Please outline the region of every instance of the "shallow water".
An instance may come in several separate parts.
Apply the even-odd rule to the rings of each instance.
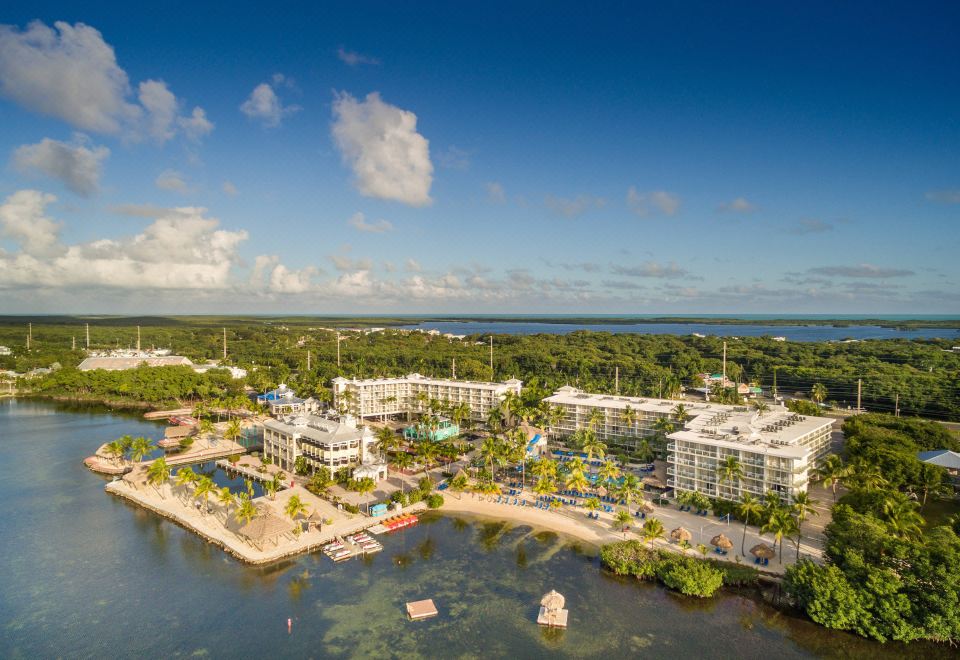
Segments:
[[[268,657],[674,657],[898,657],[940,654],[938,649],[874,644],[785,615],[748,597],[728,594],[710,601],[686,600],[656,586],[614,578],[601,571],[594,551],[528,528],[440,515],[428,515],[422,525],[382,538],[386,549],[376,556],[335,565],[319,553],[269,568],[248,568],[178,526],[102,492],[103,480],[84,469],[80,460],[105,440],[127,433],[156,436],[157,426],[132,416],[68,409],[44,402],[2,401],[0,405],[0,499],[5,506],[0,545],[0,657]],[[534,624],[539,598],[553,587],[567,596],[571,627],[565,631],[547,631]],[[409,623],[404,614],[404,602],[433,597],[441,613],[435,619]]]

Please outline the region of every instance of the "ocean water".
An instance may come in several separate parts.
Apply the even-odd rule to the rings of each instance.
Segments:
[[[512,322],[492,321],[430,321],[398,327],[409,329],[437,330],[442,333],[461,334],[566,334],[577,331],[586,330],[597,332],[684,335],[696,333],[708,336],[741,337],[782,336],[791,341],[808,342],[879,339],[906,339],[935,338],[960,339],[960,330],[945,328],[917,328],[902,330],[878,326],[850,326],[846,327],[807,325],[765,325],[761,323],[746,325],[721,325],[701,323],[646,323],[642,322],[618,324],[604,323],[602,318],[597,318],[596,323],[548,323],[524,320]]]
[[[128,433],[159,438],[162,428],[134,416],[40,402],[4,400],[0,402],[0,499],[4,504],[0,552],[0,658],[210,657],[219,658],[299,657],[336,658],[502,658],[719,657],[756,658],[949,656],[937,647],[879,645],[787,615],[743,595],[729,594],[705,601],[687,599],[650,584],[615,578],[601,570],[595,551],[528,527],[431,514],[418,526],[382,538],[386,549],[377,555],[336,565],[318,553],[265,568],[246,567],[177,525],[103,492],[104,480],[86,470],[80,461],[103,441]],[[540,629],[534,622],[540,597],[552,588],[566,595],[571,627],[565,631]],[[433,597],[441,615],[415,623],[405,619],[404,602]]]

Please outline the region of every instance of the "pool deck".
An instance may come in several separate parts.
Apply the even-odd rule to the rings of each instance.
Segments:
[[[254,503],[285,519],[284,507],[290,496],[297,495],[307,506],[308,514],[320,510],[322,517],[334,520],[331,525],[323,525],[322,530],[312,528],[296,537],[291,531],[281,535],[276,539],[266,540],[259,548],[238,533],[240,525],[233,516],[233,506],[228,510],[211,496],[208,514],[198,510],[189,487],[173,485],[172,481],[158,488],[124,479],[108,483],[105,487],[106,492],[122,498],[175,522],[247,564],[258,565],[274,563],[297,555],[318,551],[336,538],[365,530],[379,523],[380,519],[338,510],[335,506],[299,486],[278,492],[273,501],[265,496],[254,499]],[[422,509],[424,505],[409,507],[407,512]]]

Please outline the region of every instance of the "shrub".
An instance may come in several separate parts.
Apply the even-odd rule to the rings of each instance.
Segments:
[[[428,477],[422,477],[418,482],[418,488],[421,492],[426,493],[432,492],[433,488],[433,484],[432,480]]]
[[[668,588],[678,591],[686,595],[704,598],[712,596],[723,584],[723,573],[706,562],[678,556],[661,560],[656,568],[656,575]]]
[[[403,503],[405,499],[404,493],[400,491],[394,491],[390,496],[390,501],[396,503]]]
[[[345,502],[343,504],[343,508],[350,513],[355,514],[361,513],[358,506]]]
[[[618,575],[631,575],[641,579],[652,579],[655,574],[655,568],[660,559],[658,554],[638,541],[633,540],[604,545],[601,550],[601,560],[604,565]]]
[[[238,454],[233,454],[228,457],[228,461],[233,465],[235,466],[239,461],[242,455]]]
[[[754,567],[726,562],[715,562],[715,567],[722,572],[724,586],[741,587],[757,585],[759,578],[759,572]]]
[[[442,495],[438,493],[433,493],[428,495],[426,499],[427,505],[429,508],[434,509],[438,508],[443,505],[444,499]]]
[[[423,499],[422,493],[418,490],[413,490],[407,493],[407,504],[415,504]]]

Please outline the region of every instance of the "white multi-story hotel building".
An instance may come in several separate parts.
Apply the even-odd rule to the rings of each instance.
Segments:
[[[288,415],[278,419],[267,419],[264,423],[264,455],[287,471],[294,472],[297,458],[303,456],[309,468],[327,467],[332,474],[342,467],[377,467],[381,478],[386,478],[386,467],[373,450],[376,438],[368,427],[358,428],[353,417],[346,416],[337,421],[310,414]]]
[[[464,403],[470,407],[470,420],[483,423],[491,410],[500,406],[509,391],[520,395],[522,384],[520,380],[513,379],[500,383],[467,381],[430,378],[414,373],[403,377],[366,379],[348,379],[341,377],[333,379],[334,407],[360,419],[371,417],[384,417],[402,415],[409,419],[411,415],[425,410],[422,398],[435,400],[451,407]]]
[[[594,409],[602,412],[594,427],[599,438],[609,445],[629,445],[656,433],[654,425],[659,418],[671,418],[678,403],[683,403],[688,418],[682,426],[667,436],[667,486],[680,491],[698,491],[711,497],[738,500],[746,493],[762,496],[771,489],[789,500],[798,492],[805,491],[818,462],[829,450],[833,419],[798,415],[781,406],[773,406],[762,415],[751,407],[583,393],[573,387],[566,387],[544,400],[565,410],[566,416],[549,431],[556,436],[565,436],[589,425]],[[742,479],[720,482],[720,467],[731,455],[739,462],[743,474]],[[637,421],[631,425],[624,421],[623,414],[627,407],[636,412]]]

